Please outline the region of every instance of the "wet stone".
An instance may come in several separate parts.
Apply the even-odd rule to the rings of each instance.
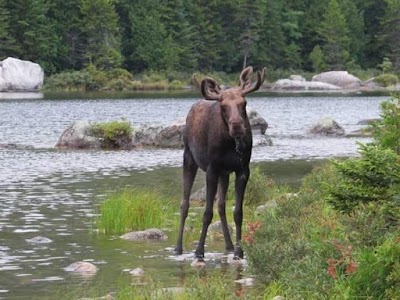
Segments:
[[[153,228],[152,229],[148,229],[143,231],[136,231],[127,233],[119,237],[126,240],[134,241],[143,240],[165,240],[168,238],[167,236],[162,230]]]
[[[26,239],[26,242],[34,244],[46,244],[54,242],[50,239],[45,237],[39,236],[35,236],[37,237],[34,237],[30,239]]]
[[[68,272],[72,272],[80,274],[95,274],[98,270],[98,269],[94,264],[87,262],[82,261],[78,261],[71,264],[67,267],[63,269]]]

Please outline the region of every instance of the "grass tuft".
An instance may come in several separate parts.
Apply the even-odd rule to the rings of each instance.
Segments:
[[[96,223],[100,232],[107,234],[120,234],[135,230],[142,230],[150,228],[160,228],[167,225],[169,219],[165,218],[166,214],[172,215],[171,210],[171,204],[157,192],[144,190],[132,189],[127,189],[110,195],[100,207],[100,215]]]

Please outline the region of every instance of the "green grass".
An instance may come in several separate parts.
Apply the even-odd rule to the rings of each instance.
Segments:
[[[98,136],[102,138],[103,148],[110,149],[126,148],[130,148],[131,141],[132,137],[132,128],[130,122],[126,121],[113,121],[109,122],[101,122],[93,124],[92,129],[93,133]]]
[[[115,193],[109,196],[100,207],[100,215],[96,223],[97,227],[100,232],[107,234],[120,234],[135,230],[142,230],[150,228],[161,228],[168,225],[172,222],[174,207],[168,199],[164,199],[160,194],[154,191],[150,191],[134,189],[127,189]]]

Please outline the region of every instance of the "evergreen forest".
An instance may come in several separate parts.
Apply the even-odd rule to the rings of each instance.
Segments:
[[[199,71],[219,71],[229,73],[238,72],[246,65],[252,65],[258,68],[265,66],[271,69],[321,71],[345,69],[355,70],[386,67],[396,74],[400,69],[400,0],[211,0],[186,1],[182,0],[0,0],[0,60],[10,56],[39,63],[48,75],[64,71],[81,70],[91,65],[100,70],[123,68],[133,73],[155,70],[188,72]]]

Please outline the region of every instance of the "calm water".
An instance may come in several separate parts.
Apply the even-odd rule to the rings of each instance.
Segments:
[[[53,298],[63,290],[101,283],[113,290],[117,277],[128,275],[122,270],[142,267],[150,275],[165,286],[179,286],[187,274],[197,272],[190,267],[190,262],[178,262],[172,259],[170,247],[174,245],[174,236],[165,242],[147,244],[126,242],[115,238],[101,237],[90,234],[96,209],[110,191],[129,186],[148,186],[155,187],[179,200],[182,150],[82,151],[54,150],[53,148],[62,132],[76,120],[107,121],[125,118],[135,127],[146,125],[167,125],[185,117],[190,107],[196,100],[193,96],[175,97],[115,95],[109,97],[93,95],[85,99],[68,96],[69,100],[49,95],[44,99],[21,100],[15,99],[0,99],[0,144],[15,144],[13,148],[0,149],[0,298],[10,299]],[[249,98],[249,105],[260,113],[270,124],[267,132],[273,141],[274,146],[259,146],[254,149],[253,162],[260,164],[267,173],[283,182],[296,183],[299,177],[310,170],[310,161],[335,157],[356,155],[357,148],[356,141],[368,141],[367,139],[311,137],[306,131],[322,117],[332,117],[349,132],[360,128],[359,121],[379,117],[379,103],[388,97],[348,96],[272,97]],[[93,261],[101,271],[93,278],[85,281],[66,272],[62,269],[77,260]],[[54,240],[49,244],[32,245],[25,240],[40,235]],[[221,259],[215,259],[208,268],[214,270],[229,269]],[[221,251],[221,245],[215,243],[207,251]],[[199,179],[195,187],[202,186]]]

